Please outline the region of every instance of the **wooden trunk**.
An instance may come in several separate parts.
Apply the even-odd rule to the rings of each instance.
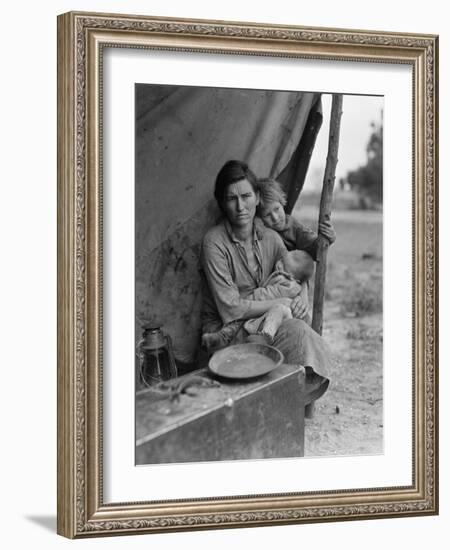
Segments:
[[[251,381],[230,381],[220,380],[220,386],[206,387],[195,386],[190,389],[197,395],[180,394],[179,399],[172,400],[164,398],[152,388],[136,393],[136,464],[180,463],[224,460],[299,457],[304,455],[304,367],[283,364],[267,375]],[[176,379],[182,381],[196,374],[207,378],[211,377],[206,368]]]

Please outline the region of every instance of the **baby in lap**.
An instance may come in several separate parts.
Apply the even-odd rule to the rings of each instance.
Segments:
[[[280,298],[292,298],[293,285],[297,285],[299,294],[302,289],[301,285],[307,282],[313,274],[314,268],[314,261],[307,252],[299,250],[292,250],[285,255],[283,259],[278,262],[273,273],[247,298],[257,300],[274,300]],[[249,335],[258,335],[260,340],[271,343],[281,323],[287,319],[292,318],[291,309],[286,305],[278,304],[273,306],[264,314],[254,319],[233,321],[223,326],[220,331],[209,333],[204,333],[202,337],[202,343],[208,351],[214,351],[229,345],[242,326]],[[306,312],[305,317],[309,315]]]

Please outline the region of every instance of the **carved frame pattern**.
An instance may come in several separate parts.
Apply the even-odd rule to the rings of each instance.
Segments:
[[[437,458],[437,171],[437,36],[260,25],[255,24],[199,21],[70,12],[59,17],[59,118],[58,295],[59,299],[58,412],[58,532],[68,537],[221,527],[232,527],[429,514],[438,513]],[[105,34],[104,42],[113,47],[115,32],[134,36],[133,44],[126,47],[160,48],[253,55],[271,55],[413,64],[416,102],[424,107],[415,113],[415,132],[422,139],[423,151],[415,151],[416,165],[414,186],[416,199],[414,237],[416,244],[415,272],[423,278],[423,287],[415,289],[415,315],[422,325],[414,342],[424,358],[415,373],[422,377],[414,400],[422,412],[416,419],[423,447],[418,449],[416,436],[414,486],[409,488],[388,488],[377,490],[331,491],[310,495],[283,494],[280,499],[262,495],[240,498],[206,499],[168,503],[131,503],[106,506],[102,503],[101,454],[101,368],[95,369],[94,378],[90,371],[90,338],[97,338],[93,352],[101,354],[101,308],[92,310],[89,300],[101,294],[101,231],[92,230],[95,209],[101,207],[101,195],[98,181],[88,197],[87,178],[92,178],[87,161],[90,118],[88,114],[89,74],[96,53],[88,52],[90,36]],[[185,38],[186,46],[144,42],[152,35]],[[97,254],[96,264],[87,259],[93,249]],[[224,48],[229,39],[238,39],[244,48],[240,49],[236,41]],[[209,37],[221,40],[218,45],[204,40]],[[313,44],[315,51],[306,48],[302,54],[302,46]],[[89,320],[96,310],[97,318],[93,323]],[[419,127],[418,114],[423,117],[423,125]],[[420,185],[423,198],[417,198]],[[88,388],[88,380],[95,386]]]

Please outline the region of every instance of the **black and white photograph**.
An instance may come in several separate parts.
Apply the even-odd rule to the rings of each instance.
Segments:
[[[450,166],[446,152],[450,147],[450,76],[442,67],[450,55],[448,13],[443,2],[332,2],[254,2],[59,0],[43,3],[21,0],[3,5],[2,54],[2,263],[2,497],[3,547],[60,550],[79,544],[83,549],[170,550],[290,549],[377,550],[399,543],[409,550],[440,550],[450,535],[450,481],[446,466],[450,459],[449,342],[445,335],[450,328],[449,242]]]
[[[137,83],[135,89],[135,465],[303,457],[369,456],[383,454],[383,125],[384,97],[333,93],[183,86]]]

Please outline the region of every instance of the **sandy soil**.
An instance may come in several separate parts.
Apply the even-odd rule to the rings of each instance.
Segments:
[[[326,394],[316,402],[314,418],[306,420],[305,437],[305,456],[356,455],[369,455],[383,453],[383,378],[382,355],[383,345],[382,322],[382,214],[378,212],[340,211],[333,221],[337,234],[337,241],[330,249],[328,259],[326,300],[324,314],[324,337],[330,346],[335,360],[330,373],[331,384]],[[300,213],[300,218],[313,228],[317,219],[313,210],[309,209]]]

